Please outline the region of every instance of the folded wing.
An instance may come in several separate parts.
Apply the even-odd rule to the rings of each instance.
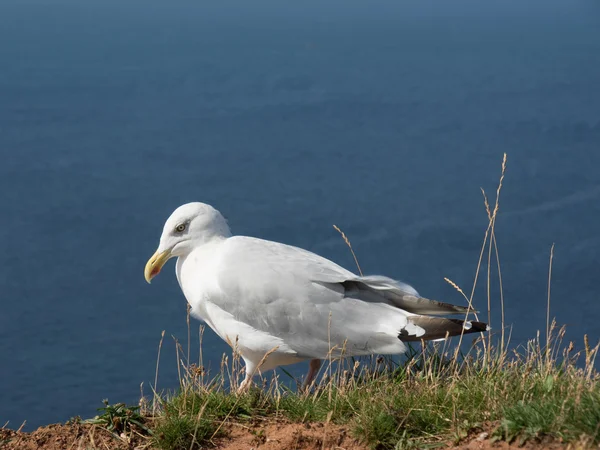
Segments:
[[[383,276],[359,276],[316,254],[294,247],[269,241],[239,236],[228,239],[220,258],[217,272],[219,292],[211,296],[211,302],[240,322],[282,340],[301,357],[325,357],[332,346],[343,347],[346,356],[378,353],[385,354],[402,353],[406,349],[400,341],[444,338],[448,332],[452,335],[461,333],[456,330],[478,329],[472,323],[449,319],[431,318],[424,315],[465,314],[468,309],[423,298],[411,286]]]

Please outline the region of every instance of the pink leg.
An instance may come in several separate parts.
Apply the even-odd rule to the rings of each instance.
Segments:
[[[245,363],[245,378],[240,384],[237,391],[239,393],[241,393],[248,389],[252,384],[252,380],[254,376],[257,369],[257,364],[250,360],[246,359],[242,357]]]
[[[312,359],[309,364],[309,370],[303,385],[303,389],[305,389],[309,388],[312,384],[321,366],[321,360],[319,359]]]
[[[240,384],[237,391],[239,393],[237,394],[242,393],[249,388],[252,384],[252,377],[249,377],[247,374],[245,378]]]

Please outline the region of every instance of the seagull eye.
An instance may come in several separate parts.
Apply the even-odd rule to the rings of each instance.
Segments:
[[[186,224],[180,224],[176,226],[175,230],[180,233],[184,231],[186,228]]]

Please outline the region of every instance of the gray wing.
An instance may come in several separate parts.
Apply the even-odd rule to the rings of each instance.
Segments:
[[[369,276],[357,277],[340,282],[345,289],[346,295],[357,296],[366,301],[385,301],[389,304],[397,307],[414,314],[433,315],[466,314],[469,308],[428,299],[421,297],[414,288],[402,282],[383,276],[376,276]],[[469,312],[477,312],[472,309]]]
[[[325,357],[330,348],[335,346],[348,356],[376,353],[400,353],[405,349],[398,338],[399,334],[417,337],[425,332],[408,320],[412,312],[442,314],[464,312],[463,308],[423,299],[412,287],[385,277],[360,277],[328,260],[308,251],[278,243],[245,237],[232,237],[224,245],[217,272],[220,294],[213,299],[216,304],[242,322],[256,329],[281,338],[301,357]]]
[[[256,263],[259,255],[261,263],[253,269],[260,268],[278,272],[282,276],[288,275],[285,270],[292,270],[291,275],[298,279],[320,284],[337,292],[342,292],[345,297],[356,298],[366,302],[375,303],[383,303],[396,307],[413,314],[436,315],[466,314],[469,308],[428,299],[421,296],[411,285],[381,275],[359,276],[327,259],[308,251],[295,247],[270,241],[244,237],[230,238],[230,243],[235,250],[246,255],[235,265],[239,268],[246,262],[244,258],[253,255]],[[254,268],[245,268],[245,272]],[[478,312],[471,309],[470,312]]]

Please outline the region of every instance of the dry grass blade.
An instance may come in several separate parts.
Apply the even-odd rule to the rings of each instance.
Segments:
[[[155,375],[154,385],[152,388],[155,393],[157,389],[158,377],[158,376],[160,360],[160,356],[163,342],[165,333],[165,329],[161,333],[161,337],[158,348],[158,352],[156,364]],[[153,395],[152,410],[154,416],[156,413],[156,395]]]
[[[488,219],[490,222],[492,219],[492,214],[490,208],[490,207],[487,196],[484,189],[482,188],[480,188],[481,191],[484,198],[484,205],[487,213]]]
[[[547,294],[547,303],[546,326],[546,343],[547,351],[549,350],[550,342],[550,308],[551,290],[552,268],[554,253],[554,249],[555,247],[554,242],[551,247],[550,254],[548,275]]]
[[[454,282],[448,278],[444,276],[444,280],[449,284],[463,296],[468,303],[469,301],[469,299],[461,288]]]
[[[497,214],[499,209],[499,202],[500,194],[503,184],[503,180],[504,180],[507,162],[507,155],[508,154],[504,153],[502,164],[502,167],[501,174],[499,182],[496,193],[496,197],[494,210],[492,214],[492,220],[495,220]]]
[[[505,331],[506,327],[505,322],[505,311],[504,292],[500,259],[497,243],[495,232],[492,233],[492,238],[494,246],[494,251],[496,258],[497,269],[498,275],[498,283],[500,299],[501,315],[501,332],[500,349],[500,353],[503,353],[505,345]]]
[[[488,246],[487,273],[487,281],[486,285],[487,289],[488,323],[491,327],[492,324],[491,319],[491,262],[492,253],[497,249],[497,245],[495,245],[495,227],[497,214],[499,210],[499,205],[500,193],[502,188],[506,170],[507,154],[504,152],[502,164],[501,174],[496,192],[496,196],[494,209],[490,218],[489,209],[489,204],[487,204],[487,198],[484,191],[484,201],[486,204],[486,210],[489,218],[488,229],[486,232],[486,239],[488,236],[488,231],[490,239]],[[497,269],[501,280],[501,271],[499,261],[499,256],[496,252]],[[488,351],[490,351],[492,346],[492,336],[491,332],[488,336]],[[502,294],[501,299],[501,304],[502,316],[504,316],[504,300]],[[488,352],[488,362],[491,356]],[[504,323],[502,323],[502,331],[504,328]],[[505,344],[501,344],[502,349]]]
[[[363,273],[350,241],[345,234],[338,226],[334,225],[333,224],[333,228],[340,233],[343,239],[349,248],[353,257],[358,270],[360,275],[363,276]]]
[[[191,333],[190,320],[191,306],[188,302],[186,305],[186,314],[187,336],[187,361],[190,361],[191,353],[190,355],[191,347]]]

